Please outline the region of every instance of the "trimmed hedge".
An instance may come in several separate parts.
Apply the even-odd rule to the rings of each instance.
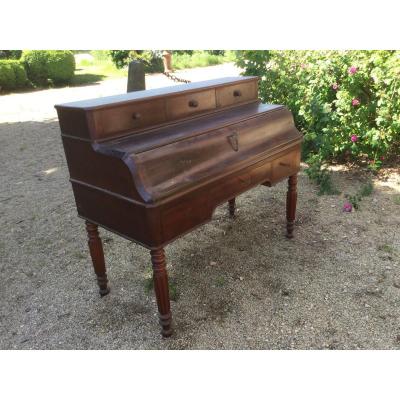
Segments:
[[[39,85],[43,85],[47,84],[48,73],[47,70],[47,65],[48,56],[47,51],[37,51],[34,50],[30,51],[24,51],[22,57],[28,77],[34,84]]]
[[[18,60],[0,60],[0,87],[3,89],[13,89],[22,87],[27,86],[28,82],[27,76],[24,67],[23,63]]]
[[[75,59],[73,53],[70,51],[49,51],[48,66],[48,74],[50,79],[55,83],[69,83],[74,76],[75,66]]]
[[[27,73],[29,79],[36,85],[46,85],[49,80],[57,84],[70,82],[70,81],[74,75],[75,65],[75,61],[73,53],[71,51],[57,50],[31,50],[29,51],[24,51],[22,57]]]

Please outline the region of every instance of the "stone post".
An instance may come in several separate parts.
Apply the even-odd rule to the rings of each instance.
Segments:
[[[131,92],[135,91],[144,90],[146,89],[145,84],[145,77],[144,66],[142,62],[136,60],[129,62],[128,77],[127,88],[127,92]]]

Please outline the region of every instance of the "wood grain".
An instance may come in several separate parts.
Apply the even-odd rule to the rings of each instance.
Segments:
[[[164,250],[162,249],[150,250],[153,269],[153,279],[155,292],[159,314],[159,321],[162,328],[162,336],[167,337],[171,336],[172,332],[172,318],[170,308],[169,288],[168,283],[168,277],[166,267],[166,263]]]
[[[107,295],[110,290],[108,286],[108,281],[106,271],[102,242],[99,236],[98,229],[98,225],[86,221],[86,228],[88,236],[88,244],[93,265],[94,269],[97,279],[98,285],[100,289],[99,291],[101,296]]]
[[[85,221],[89,240],[89,248],[101,295],[107,294],[109,290],[102,244],[98,232],[98,225],[151,250],[154,285],[163,337],[173,334],[164,246],[210,220],[217,206],[228,202],[229,216],[235,216],[235,197],[261,184],[270,186],[289,177],[287,200],[287,237],[293,237],[297,195],[296,185],[300,162],[302,136],[295,127],[292,114],[285,106],[260,104],[257,94],[257,77],[238,77],[198,83],[72,103],[57,106],[63,142],[78,214]]]
[[[297,198],[297,174],[290,176],[288,180],[287,203],[286,213],[287,217],[287,238],[293,238],[293,234],[295,219],[296,208]]]

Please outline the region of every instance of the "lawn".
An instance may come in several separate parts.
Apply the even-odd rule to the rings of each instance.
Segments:
[[[127,77],[128,72],[126,68],[118,69],[113,63],[105,50],[95,50],[88,52],[75,54],[76,66],[75,74],[70,85],[75,86],[93,83],[108,79],[122,78]],[[177,70],[208,66],[220,64],[228,62],[233,62],[235,58],[235,51],[226,51],[224,55],[217,55],[208,53],[204,51],[196,51],[192,54],[174,54],[173,59],[173,68]]]
[[[199,67],[204,67],[212,65],[223,64],[221,63],[231,62],[235,61],[235,51],[225,51],[225,55],[219,55],[211,54],[207,52],[203,51],[196,51],[192,54],[173,54],[173,68],[178,70]]]
[[[71,85],[80,85],[97,82],[103,80],[127,77],[127,69],[117,69],[111,60],[107,55],[106,51],[92,51],[89,53],[81,53],[75,54],[76,66],[75,75],[72,80]]]

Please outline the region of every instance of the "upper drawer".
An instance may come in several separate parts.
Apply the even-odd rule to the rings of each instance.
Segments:
[[[251,81],[244,83],[222,87],[216,89],[216,99],[218,107],[223,107],[233,105],[239,103],[258,99],[258,88],[257,81]]]
[[[211,110],[216,108],[215,95],[215,90],[211,89],[177,96],[166,99],[167,109],[167,115],[169,120],[188,116],[206,111]]]
[[[93,115],[96,135],[96,139],[99,139],[108,137],[119,132],[144,128],[153,125],[159,124],[166,121],[164,99],[158,99],[156,100],[134,103],[129,105],[104,109],[96,111],[95,110]]]

